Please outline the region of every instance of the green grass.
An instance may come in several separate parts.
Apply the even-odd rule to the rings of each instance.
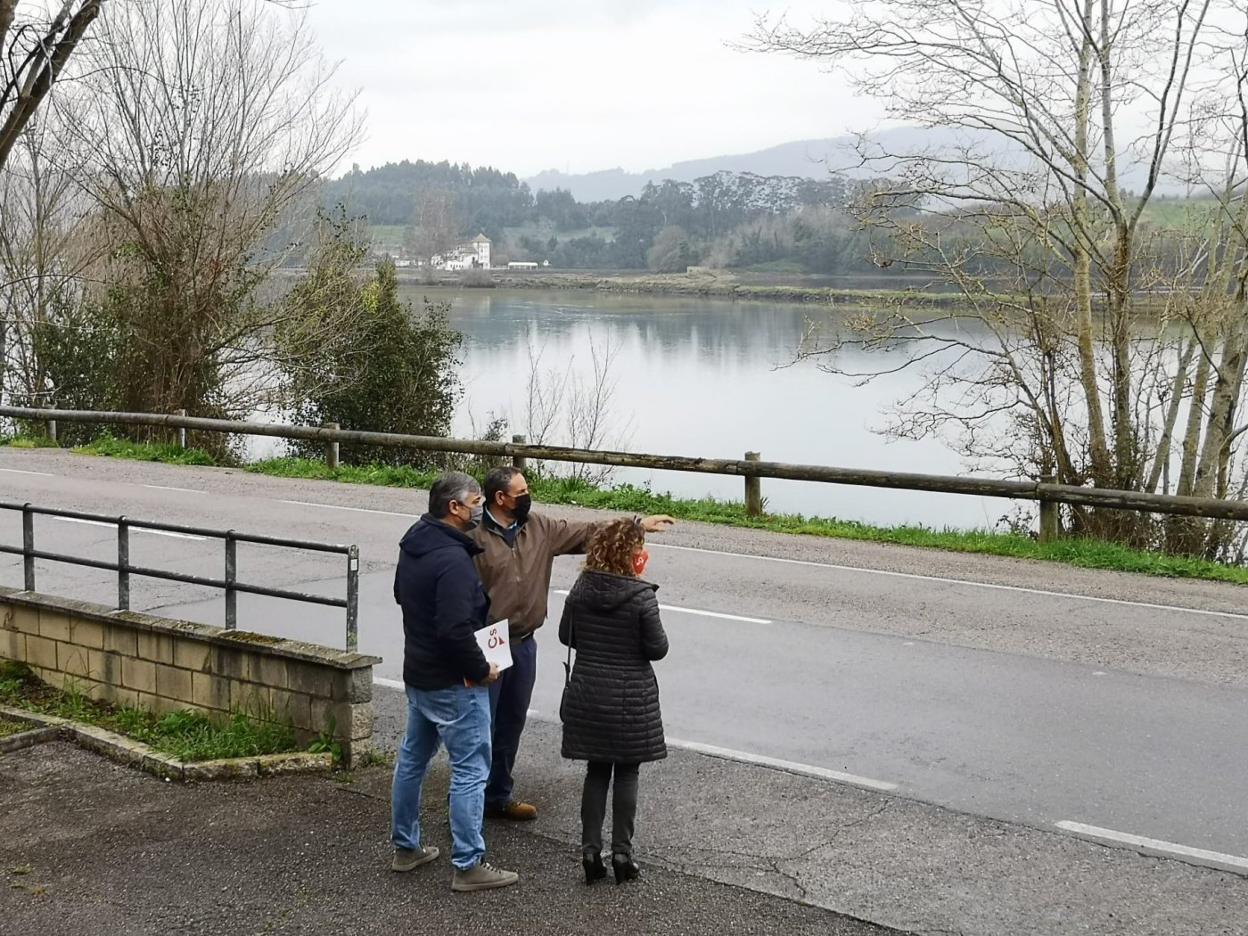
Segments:
[[[369,230],[371,240],[375,244],[400,245],[404,243],[406,231],[405,225],[370,225]]]
[[[25,723],[5,718],[0,715],[0,739],[2,739],[30,730],[32,726]]]
[[[584,228],[560,231],[549,219],[539,223],[530,223],[518,226],[504,228],[504,237],[513,244],[519,245],[520,238],[526,236],[536,238],[544,244],[553,236],[561,243],[578,238],[596,236],[608,241],[614,240],[616,228],[608,226],[592,226]]]
[[[332,471],[323,461],[303,458],[273,458],[246,465],[246,471],[278,477],[336,481],[346,483],[393,487],[427,489],[441,472],[435,469],[422,469],[405,466],[385,466],[381,465],[359,466],[343,465]]]
[[[740,268],[741,272],[771,273],[778,274],[803,275],[808,272],[801,262],[789,259],[784,259],[755,264]]]
[[[80,454],[171,464],[202,466],[212,466],[217,463],[210,454],[202,450],[191,448],[183,449],[173,444],[149,443],[141,443],[109,436],[104,436],[86,445],[76,447],[74,451]]]
[[[532,473],[528,478],[534,501],[640,514],[668,514],[678,519],[786,533],[869,541],[952,551],[1063,563],[1086,568],[1135,572],[1156,576],[1204,579],[1248,585],[1248,569],[1195,559],[1140,550],[1098,540],[1071,538],[1043,544],[1025,535],[983,530],[941,530],[920,526],[879,527],[854,521],[806,517],[794,514],[769,514],[762,517],[748,517],[743,503],[713,499],[684,499],[627,484],[602,489],[573,479],[543,477]],[[286,458],[254,463],[246,470],[267,475],[408,488],[427,488],[438,474],[436,470],[382,466],[343,466],[332,472],[322,461]]]
[[[183,449],[173,444],[151,443],[141,443],[105,435],[87,444],[74,447],[72,451],[79,454],[182,465],[212,466],[218,464],[210,453],[194,448]],[[0,447],[26,449],[59,448],[58,444],[45,436],[0,436]]]
[[[239,712],[223,722],[214,722],[201,713],[187,710],[160,715],[133,707],[118,707],[92,700],[71,687],[64,691],[52,688],[35,677],[24,665],[0,660],[0,702],[36,713],[69,719],[114,731],[140,741],[161,752],[186,762],[263,755],[297,750],[293,728],[289,725],[253,719]]]
[[[0,436],[0,447],[7,447],[19,449],[57,448],[58,444],[47,436],[12,435],[14,436]]]
[[[1207,224],[1214,215],[1218,206],[1215,198],[1171,198],[1163,199],[1155,197],[1150,200],[1143,213],[1143,220],[1158,227],[1174,227],[1179,226],[1190,227],[1194,223],[1202,227]]]

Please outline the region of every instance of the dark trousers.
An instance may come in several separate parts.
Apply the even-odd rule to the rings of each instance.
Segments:
[[[613,796],[612,855],[631,856],[638,792],[639,763],[601,762],[591,761],[588,765],[583,791],[581,812],[582,820],[582,845],[584,855],[601,854],[603,844],[602,829],[605,817],[608,790],[614,772]]]
[[[491,771],[485,794],[486,807],[503,807],[512,800],[513,782],[512,773],[526,720],[537,673],[537,641],[532,637],[523,641],[513,641],[511,646],[513,663],[490,688],[490,703],[492,719],[493,747]]]

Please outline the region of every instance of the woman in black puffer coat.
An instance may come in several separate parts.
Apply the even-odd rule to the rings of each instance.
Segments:
[[[617,883],[636,878],[640,871],[632,856],[639,764],[667,757],[657,683],[651,662],[665,657],[669,646],[660,618],[655,586],[640,579],[648,559],[640,521],[622,518],[598,529],[589,542],[585,567],[566,600],[559,630],[560,641],[577,652],[560,712],[563,723],[562,753],[565,758],[589,761],[582,797],[582,850],[587,885],[605,876],[606,870],[602,860],[602,833],[608,788],[614,775],[612,843],[612,864]]]

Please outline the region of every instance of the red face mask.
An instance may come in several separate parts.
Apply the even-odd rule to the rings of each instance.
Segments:
[[[634,553],[632,562],[635,575],[639,577],[643,575],[647,566],[650,557],[647,550],[643,549],[638,553]]]

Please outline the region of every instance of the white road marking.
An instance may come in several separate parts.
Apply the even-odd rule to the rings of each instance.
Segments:
[[[672,545],[647,541],[647,548],[660,548],[745,559],[779,563],[931,582],[1060,598],[1209,616],[1248,620],[1248,614],[1236,612],[1219,611],[1094,596],[1018,586],[1014,586],[945,577],[867,568],[829,563]]]
[[[52,517],[53,520],[60,522],[103,527],[110,528],[115,528],[116,524],[107,522],[75,518],[61,517]]]
[[[717,758],[780,770],[791,773],[834,781],[884,792],[897,790],[898,784],[815,766],[711,745],[668,738],[668,746]],[[393,689],[404,690],[403,681],[380,677],[373,677],[374,684]],[[538,709],[530,708],[527,712],[528,717],[555,723],[555,719],[543,717]]]
[[[669,746],[714,757],[777,769],[787,772],[814,777],[885,792],[896,791],[898,784],[806,764],[699,743],[667,738]]]
[[[1187,858],[1241,873],[1248,873],[1248,858],[1168,842],[1071,821],[1060,821],[1055,824],[1060,829],[1085,837],[1133,846],[1147,852],[1169,857]]]
[[[748,623],[766,625],[774,622],[770,620],[718,612],[709,611],[659,604],[660,610],[683,613],[719,619],[730,620]],[[569,590],[557,589],[553,593],[567,597]]]
[[[208,492],[201,490],[149,484],[143,484],[142,486],[149,489],[187,493],[202,495],[206,495]]]
[[[57,477],[57,475],[51,473],[35,471],[13,469],[9,468],[0,468],[0,471],[10,473],[34,476],[51,477]]]
[[[172,531],[154,530],[143,528],[131,528],[132,532],[176,538],[194,541],[205,541],[207,537],[192,534],[188,534]]]
[[[414,520],[418,519],[416,515],[385,511],[312,502],[305,502],[289,500],[279,500],[280,503],[301,506],[317,507],[321,508],[398,517]]]
[[[131,527],[131,532],[162,536],[197,541],[204,541],[206,537],[172,531],[156,530],[139,527]],[[60,517],[52,517],[52,519],[61,522],[103,527],[111,529],[116,529],[115,523],[78,518]]]

